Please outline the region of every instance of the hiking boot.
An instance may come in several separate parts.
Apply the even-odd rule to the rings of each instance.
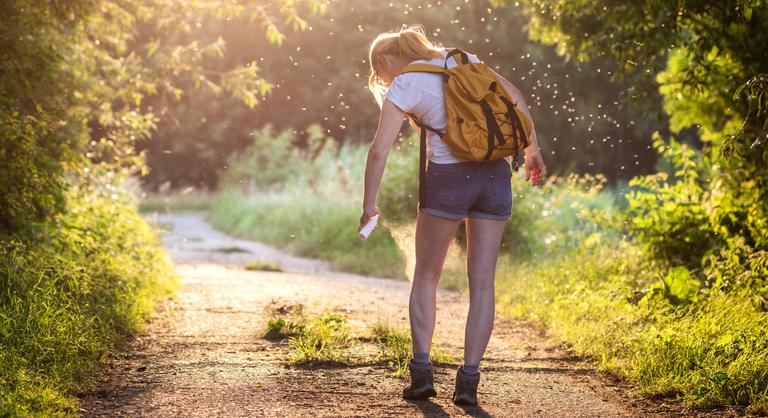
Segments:
[[[417,364],[412,361],[409,361],[408,367],[410,371],[411,381],[410,385],[403,389],[403,398],[411,400],[426,399],[437,395],[434,386],[432,363],[430,363],[425,365]]]
[[[459,405],[464,405],[473,406],[477,405],[477,387],[480,379],[480,375],[474,376],[469,376],[464,373],[462,365],[457,370],[455,388],[452,397],[454,404]]]

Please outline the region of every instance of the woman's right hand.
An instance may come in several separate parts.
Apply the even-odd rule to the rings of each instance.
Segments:
[[[380,211],[377,207],[369,208],[364,207],[363,212],[360,218],[359,225],[357,231],[359,233],[363,226],[368,223],[368,222],[373,216],[380,215]]]

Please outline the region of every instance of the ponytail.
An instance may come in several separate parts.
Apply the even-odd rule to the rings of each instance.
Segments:
[[[371,69],[368,86],[380,107],[383,101],[383,96],[389,86],[379,76],[384,60],[384,56],[398,57],[409,61],[442,57],[442,47],[428,40],[421,25],[413,25],[408,27],[404,26],[397,30],[379,34],[370,45],[369,52],[369,61]]]
[[[427,59],[435,57],[441,57],[441,54],[435,54],[437,47],[427,39],[421,26],[416,26],[400,31],[397,38],[398,42],[398,52],[401,57],[416,59]]]

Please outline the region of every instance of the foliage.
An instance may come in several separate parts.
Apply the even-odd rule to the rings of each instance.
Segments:
[[[618,212],[615,195],[605,188],[606,181],[604,176],[578,175],[572,174],[565,177],[551,177],[547,183],[541,187],[534,187],[515,174],[512,179],[513,195],[513,207],[512,216],[505,228],[505,233],[502,240],[502,248],[517,257],[526,258],[548,256],[588,240],[595,243],[615,233],[614,229]]]
[[[768,164],[765,138],[768,116],[765,104],[768,61],[764,46],[768,41],[768,4],[762,1],[736,0],[715,3],[698,0],[610,3],[611,13],[606,13],[608,2],[545,0],[525,0],[520,3],[531,20],[530,35],[535,39],[557,46],[559,53],[583,60],[610,59],[623,70],[617,76],[636,76],[641,90],[659,89],[674,139],[662,134],[654,137],[654,146],[660,155],[659,173],[632,180],[626,217],[627,229],[645,248],[649,257],[657,259],[670,268],[681,266],[691,271],[707,290],[745,292],[757,307],[766,307],[765,256],[768,246]],[[691,128],[701,142],[701,148],[680,141]]]
[[[210,219],[215,226],[232,234],[273,244],[287,249],[299,255],[332,261],[337,268],[364,274],[372,274],[390,277],[404,277],[404,261],[387,227],[383,224],[363,246],[356,237],[356,230],[361,210],[359,196],[361,192],[366,150],[361,147],[340,147],[318,136],[313,147],[314,157],[305,150],[297,149],[293,144],[294,136],[288,132],[272,133],[271,128],[266,128],[254,137],[254,144],[244,153],[233,159],[232,168],[224,177],[223,191],[212,204]],[[271,176],[263,171],[273,166],[278,167]],[[242,195],[243,185],[254,184],[253,191],[245,187],[246,196]]]
[[[281,307],[273,312],[267,324],[266,339],[286,341],[291,350],[290,361],[294,363],[305,363],[317,361],[341,361],[346,358],[348,348],[354,343],[346,317],[340,314],[325,311],[319,315],[305,315],[302,304],[286,307]]]
[[[689,146],[673,140],[668,144],[657,137],[655,147],[663,157],[663,162],[669,165],[668,169],[655,174],[632,179],[629,184],[633,189],[627,196],[629,204],[625,213],[627,228],[638,241],[646,245],[649,256],[691,268],[699,268],[703,257],[718,245],[718,238],[709,225],[709,213],[707,209],[709,197],[705,179],[709,178],[703,156]]]
[[[356,228],[360,213],[359,205],[352,201],[336,199],[330,196],[309,196],[300,189],[292,192],[277,194],[260,194],[246,198],[234,193],[224,194],[217,199],[210,213],[211,221],[216,227],[234,235],[249,239],[254,239],[284,248],[298,255],[331,261],[336,268],[357,273],[389,277],[404,277],[404,264],[403,259],[392,238],[384,227],[371,236],[364,246],[356,239]]]
[[[250,261],[244,265],[244,269],[252,271],[261,271],[282,272],[283,270],[279,265],[272,263],[261,261]]]
[[[67,45],[61,45],[58,32],[67,29],[68,25],[64,16],[70,16],[74,19],[81,18],[89,1],[75,1],[63,3],[56,7],[49,7],[46,3],[31,1],[13,1],[3,5],[3,24],[0,28],[0,178],[0,227],[3,231],[19,231],[27,223],[41,221],[60,211],[65,201],[63,190],[65,163],[76,164],[81,156],[71,150],[83,144],[83,135],[76,127],[77,121],[70,111],[77,103],[68,91],[81,87],[70,73],[60,71],[60,66],[65,65],[61,50],[66,51]]]
[[[410,22],[423,23],[432,39],[450,46],[459,46],[475,53],[520,88],[532,110],[549,169],[558,175],[570,172],[604,174],[609,181],[651,171],[655,160],[648,138],[653,130],[664,128],[664,122],[652,117],[641,117],[641,110],[625,106],[627,91],[634,83],[606,82],[606,78],[615,71],[607,60],[593,63],[564,62],[551,47],[527,40],[526,19],[516,8],[490,9],[488,1],[443,0],[440,7],[428,7],[401,0],[384,3],[358,1],[330,2],[326,14],[308,17],[308,31],[292,34],[279,46],[270,44],[259,34],[248,30],[242,22],[233,21],[222,24],[203,22],[198,34],[215,39],[214,33],[221,33],[227,44],[227,62],[237,62],[239,57],[258,53],[262,75],[275,84],[261,106],[251,109],[224,96],[216,96],[206,89],[191,91],[176,102],[153,105],[166,110],[169,117],[158,125],[158,132],[149,140],[141,142],[152,170],[145,179],[146,185],[153,188],[170,183],[174,189],[187,186],[214,188],[227,156],[237,154],[251,142],[250,133],[270,123],[278,130],[295,132],[297,145],[302,148],[312,142],[307,127],[320,123],[324,134],[339,143],[370,143],[379,110],[365,86],[369,65],[366,54],[369,43],[376,34]],[[653,108],[659,108],[657,94]]]
[[[36,228],[32,238],[16,234],[0,236],[0,416],[32,415],[77,415],[76,399],[71,394],[85,388],[94,378],[96,370],[126,334],[137,330],[154,311],[155,303],[170,294],[176,286],[176,277],[170,261],[161,249],[156,232],[138,215],[127,195],[116,197],[88,196],[78,189],[70,189],[64,195],[69,211]]]
[[[310,133],[311,146],[300,148],[294,142],[295,135],[285,131],[275,134],[271,124],[267,124],[261,129],[251,133],[252,141],[247,148],[240,153],[232,155],[228,164],[228,168],[221,176],[222,184],[233,184],[237,182],[246,181],[261,189],[267,189],[273,186],[278,186],[288,182],[293,178],[298,176],[301,172],[321,151],[327,140],[320,130],[319,126],[313,126],[306,128]]]
[[[64,187],[63,170],[54,152],[58,153],[60,145],[50,146],[58,140],[52,135],[50,124],[54,123],[49,116],[44,114],[21,116],[17,113],[8,113],[0,111],[0,171],[3,179],[0,183],[0,216],[0,228],[7,231],[14,231],[19,229],[26,223],[43,220],[53,213],[61,211],[64,204]]]
[[[412,136],[405,138],[401,138],[394,147],[389,157],[376,204],[388,220],[400,223],[415,219],[418,206],[418,136]]]
[[[347,349],[352,343],[346,318],[338,313],[325,312],[321,315],[316,317],[302,317],[299,322],[290,324],[290,329],[294,330],[294,334],[288,337],[288,345],[292,350],[291,361],[298,363],[303,363],[315,361],[339,361],[343,359]],[[283,329],[278,318],[277,323],[271,322],[272,327],[279,326]]]
[[[267,307],[269,318],[264,338],[271,340],[284,340],[291,336],[300,333],[306,321],[306,317],[304,311],[304,305],[300,304],[291,305],[271,306]]]
[[[220,38],[201,40],[194,34],[201,18],[244,19],[274,42],[283,41],[281,16],[289,27],[306,28],[300,14],[319,12],[324,6],[313,0],[283,0],[265,4],[226,1],[192,2],[179,9],[177,2],[161,0],[127,2],[104,0],[53,1],[14,0],[3,3],[3,23],[0,27],[0,247],[0,347],[0,415],[40,415],[77,414],[72,394],[89,382],[99,364],[126,334],[137,329],[152,311],[154,304],[174,287],[170,263],[160,250],[157,238],[121,190],[127,175],[147,172],[143,154],[135,150],[135,143],[150,136],[162,111],[148,103],[148,97],[180,98],[186,89],[206,87],[217,95],[225,93],[251,107],[270,89],[253,60],[221,66],[225,50]]]
[[[676,267],[666,272],[661,263],[645,257],[642,248],[628,240],[614,239],[595,245],[585,243],[546,261],[522,262],[502,258],[498,272],[497,297],[501,311],[545,325],[552,336],[571,345],[577,354],[590,356],[602,369],[626,378],[646,395],[677,396],[696,406],[741,405],[757,412],[768,404],[768,342],[766,326],[768,314],[754,306],[749,293],[712,291],[704,295],[698,287],[699,283],[684,267]]]
[[[380,348],[379,356],[381,360],[387,361],[394,370],[393,376],[403,377],[408,374],[408,363],[411,356],[411,337],[408,329],[398,328],[386,322],[379,320],[371,326],[372,341]]]
[[[159,193],[150,193],[144,192],[138,193],[140,198],[139,205],[139,210],[144,213],[147,212],[159,212],[164,213],[190,211],[206,211],[210,206],[212,198],[212,193],[191,188],[186,188],[179,191],[173,192],[168,192],[165,188]]]
[[[412,344],[410,332],[407,329],[394,326],[386,321],[379,320],[370,326],[371,341],[379,347],[379,359],[388,362],[390,366],[394,369],[393,376],[400,377],[407,376],[409,372],[408,363],[412,355],[411,350]],[[456,357],[448,354],[438,347],[432,346],[430,357],[430,362],[438,364],[445,364],[454,363],[458,361]]]
[[[664,93],[665,99],[686,100],[685,93],[699,93],[711,96],[722,96],[722,92],[731,93],[753,76],[766,72],[766,57],[761,52],[768,36],[765,31],[768,9],[762,0],[732,0],[716,3],[701,0],[634,2],[616,4],[604,2],[548,0],[525,0],[520,2],[530,20],[530,34],[532,38],[557,47],[559,53],[582,60],[592,60],[607,56],[623,70],[618,75],[636,72],[643,75],[641,81],[649,84],[658,73],[671,71],[674,94]],[[724,71],[734,64],[739,71],[731,73]],[[667,59],[683,61],[669,64]],[[718,103],[717,109],[728,110]],[[662,86],[671,84],[661,79]],[[502,4],[507,2],[502,0],[494,3]]]
[[[733,191],[726,188],[723,180],[712,182],[712,178],[717,176],[717,167],[711,163],[711,158],[696,151],[689,146],[672,140],[667,143],[657,138],[656,147],[661,156],[663,171],[656,174],[633,179],[630,183],[633,189],[628,196],[628,208],[625,214],[627,230],[636,240],[644,245],[648,255],[671,266],[684,266],[701,278],[703,287],[721,290],[748,290],[754,303],[763,309],[768,308],[768,275],[765,243],[762,238],[768,231],[766,220],[751,196],[734,199]],[[756,190],[756,181],[740,185],[741,190],[749,189],[759,195],[760,191]]]
[[[64,210],[64,190],[73,179],[83,187],[104,188],[103,180],[116,176],[146,172],[143,154],[136,152],[135,143],[150,136],[158,120],[155,109],[146,105],[146,97],[157,96],[179,99],[184,91],[180,86],[199,88],[204,86],[219,94],[224,92],[252,107],[268,92],[270,85],[262,78],[255,62],[239,63],[228,66],[215,66],[216,60],[224,56],[224,43],[219,37],[205,42],[194,37],[194,27],[205,17],[227,20],[245,19],[255,26],[265,25],[267,34],[275,41],[282,39],[274,16],[285,16],[287,24],[301,28],[307,24],[298,14],[307,8],[312,12],[321,11],[321,4],[312,0],[276,2],[274,11],[261,5],[227,1],[191,3],[180,9],[173,1],[144,1],[134,2],[100,1],[46,2],[15,0],[4,5],[4,23],[0,30],[0,119],[2,123],[1,166],[0,225],[6,231],[19,231],[30,222],[41,222]]]

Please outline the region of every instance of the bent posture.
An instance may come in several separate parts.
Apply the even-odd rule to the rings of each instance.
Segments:
[[[459,159],[437,133],[429,132],[427,139],[428,160],[425,189],[417,216],[416,231],[416,260],[409,305],[413,355],[409,362],[412,382],[402,391],[405,399],[421,399],[436,395],[429,356],[435,324],[437,287],[448,248],[460,222],[466,218],[467,252],[467,270],[470,298],[470,306],[465,331],[464,364],[458,368],[453,400],[456,404],[477,404],[477,387],[480,377],[479,366],[492,332],[495,311],[494,280],[498,253],[505,225],[511,214],[512,201],[510,157],[478,162]],[[391,147],[397,136],[406,113],[417,117],[420,123],[444,132],[447,125],[447,115],[442,87],[443,77],[439,74],[423,72],[400,72],[409,64],[420,63],[451,67],[457,65],[457,57],[447,58],[447,50],[432,43],[426,38],[421,27],[417,26],[378,35],[370,46],[369,56],[371,68],[369,87],[381,108],[378,128],[367,158],[361,226],[378,213],[376,198]],[[532,127],[528,139],[529,146],[524,149],[526,178],[536,186],[544,179],[545,169],[539,150],[535,133]],[[530,120],[530,113],[520,91],[502,77],[494,73],[498,82]],[[480,62],[473,54],[467,57],[473,62]]]

